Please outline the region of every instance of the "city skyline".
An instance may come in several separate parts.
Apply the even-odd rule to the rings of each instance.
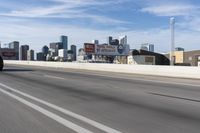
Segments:
[[[149,0],[114,0],[100,1],[94,0],[81,0],[75,1],[67,0],[42,0],[38,1],[10,0],[11,1],[2,0],[0,3],[0,17],[1,39],[2,43],[10,42],[15,40],[20,41],[21,44],[28,44],[37,51],[40,51],[41,47],[48,44],[53,41],[58,40],[57,37],[63,34],[69,36],[69,44],[75,44],[80,48],[84,42],[90,42],[95,39],[99,39],[100,43],[106,42],[106,37],[109,36],[117,37],[123,35],[128,35],[128,42],[132,48],[139,48],[141,43],[150,43],[155,44],[155,50],[159,52],[168,52],[170,49],[170,40],[169,19],[172,15],[177,19],[176,28],[176,47],[183,47],[187,50],[200,49],[198,47],[200,40],[197,36],[200,36],[200,30],[198,17],[197,17],[200,12],[199,7],[200,3],[196,0],[178,0],[174,1],[170,0],[155,1],[153,2]]]

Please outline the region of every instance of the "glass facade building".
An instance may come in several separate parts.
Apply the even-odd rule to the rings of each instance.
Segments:
[[[63,45],[63,49],[68,50],[68,36],[61,36],[61,40],[59,41],[61,41]]]

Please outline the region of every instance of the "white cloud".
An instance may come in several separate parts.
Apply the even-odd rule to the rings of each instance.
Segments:
[[[87,10],[90,6],[104,6],[110,4],[118,4],[126,1],[118,0],[117,1],[111,0],[106,1],[88,0],[53,0],[51,1],[58,2],[62,2],[51,6],[35,7],[30,7],[26,9],[26,8],[22,10],[12,10],[9,12],[0,13],[0,16],[14,17],[29,18],[66,18],[64,19],[84,18],[93,20],[95,22],[99,23],[116,24],[127,23],[121,20],[114,19],[111,17],[104,16],[91,13],[88,13]]]
[[[186,16],[191,15],[195,13],[195,14],[199,11],[200,7],[191,5],[162,5],[158,6],[154,6],[146,7],[140,10],[143,12],[147,12],[158,16]]]
[[[8,13],[1,13],[0,15],[4,16],[23,17],[43,17],[51,14],[62,13],[65,11],[66,6],[54,6],[52,7],[47,7],[43,8],[45,7],[41,8],[42,7],[35,8],[24,10],[14,10]]]
[[[116,4],[123,3],[131,0],[100,0],[102,1],[96,0],[51,0],[51,1],[64,3],[71,4],[80,5],[78,6],[83,5],[81,6],[86,5],[100,5],[104,6],[110,4]]]
[[[159,2],[153,5],[152,4],[148,4],[148,6],[143,7],[140,11],[144,13],[148,13],[159,17],[169,17],[174,16],[176,19],[177,20],[176,25],[177,30],[187,31],[190,32],[194,32],[195,34],[196,35],[199,31],[200,33],[200,21],[199,17],[200,13],[200,6],[198,5],[194,5],[194,4],[182,1],[183,2],[177,2],[169,0],[168,2]],[[187,34],[186,32],[185,34]]]

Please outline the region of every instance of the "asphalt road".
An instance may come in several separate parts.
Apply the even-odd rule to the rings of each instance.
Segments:
[[[4,70],[0,75],[0,133],[74,133],[78,132],[83,133],[131,133],[200,133],[200,80],[169,78],[115,73],[87,71],[83,70],[58,69],[18,66],[6,66]]]

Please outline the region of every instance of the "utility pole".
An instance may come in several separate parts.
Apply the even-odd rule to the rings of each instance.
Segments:
[[[175,60],[174,56],[175,46],[175,18],[173,17],[170,18],[170,23],[171,37],[171,45],[170,60],[170,65],[173,66],[174,66]]]

